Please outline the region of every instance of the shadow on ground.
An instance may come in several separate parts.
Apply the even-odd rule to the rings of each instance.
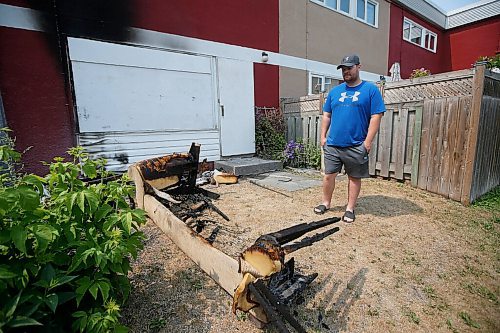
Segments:
[[[333,279],[333,273],[328,276],[325,281],[321,283],[322,287],[314,288],[308,296],[307,294],[308,303],[312,304],[313,309],[306,309],[302,318],[302,324],[307,327],[319,332],[337,332],[346,331],[349,318],[349,313],[351,308],[356,301],[361,296],[366,279],[368,268],[362,268],[348,281],[345,288],[338,294],[341,283],[341,281]],[[320,293],[321,300],[318,304],[312,301]],[[297,308],[303,307],[300,304]]]
[[[393,217],[405,215],[409,215],[422,213],[424,211],[420,206],[409,200],[404,198],[398,198],[382,195],[369,195],[367,196],[360,196],[357,202],[356,208],[355,210],[356,216],[365,214],[369,214],[380,217]],[[343,211],[347,207],[343,206],[336,206],[332,208],[332,210],[339,211]]]

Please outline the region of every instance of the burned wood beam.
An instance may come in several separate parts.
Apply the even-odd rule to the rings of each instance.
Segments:
[[[310,237],[306,237],[304,238],[300,241],[283,247],[283,250],[285,254],[289,254],[299,249],[310,246],[316,242],[317,242],[323,239],[328,236],[333,234],[339,231],[339,227],[336,227],[325,231],[321,233],[318,233]]]
[[[299,322],[291,315],[287,307],[271,293],[267,286],[266,286],[262,280],[258,280],[253,283],[253,285],[255,288],[268,302],[272,307],[276,309],[278,314],[292,326],[297,332],[302,333],[306,333],[305,329],[301,326]]]
[[[317,229],[340,221],[340,218],[336,217],[333,218],[329,218],[309,223],[303,223],[289,228],[283,229],[279,231],[268,234],[270,236],[275,238],[277,242],[281,245],[285,244],[300,237],[309,232]]]
[[[269,321],[274,324],[280,333],[289,333],[288,329],[277,311],[266,298],[265,296],[261,294],[259,290],[255,286],[252,282],[249,286],[250,292],[255,296],[256,300],[262,308],[267,316]]]

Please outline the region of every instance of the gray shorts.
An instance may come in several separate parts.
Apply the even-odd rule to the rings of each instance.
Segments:
[[[339,147],[324,145],[324,153],[325,173],[328,174],[339,173],[344,165],[346,173],[350,176],[356,178],[369,178],[369,162],[368,153],[363,143],[361,145],[348,147]]]

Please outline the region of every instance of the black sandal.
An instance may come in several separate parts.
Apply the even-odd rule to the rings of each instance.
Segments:
[[[342,220],[347,223],[353,223],[355,220],[355,216],[354,211],[345,211],[344,216],[343,214]]]
[[[325,206],[326,205],[321,204],[314,208],[314,212],[319,215],[323,214],[330,209]]]

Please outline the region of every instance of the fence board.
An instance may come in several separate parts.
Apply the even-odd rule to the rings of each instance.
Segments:
[[[412,161],[411,180],[412,186],[417,187],[418,182],[419,170],[419,164],[420,158],[419,160],[421,145],[422,121],[422,112],[423,106],[417,106],[415,109],[415,117],[413,143]]]
[[[378,148],[379,144],[378,145],[379,137],[379,132],[377,132],[372,143],[372,146],[369,155],[369,174],[373,176],[376,175],[376,165],[378,152]]]
[[[389,177],[389,168],[390,162],[391,148],[393,116],[393,109],[387,109],[386,113],[382,119],[383,126],[381,126],[380,133],[380,160],[381,164],[380,171],[380,175],[383,177]]]
[[[429,141],[431,129],[431,118],[433,110],[434,100],[425,100],[422,111],[422,130],[421,137],[420,150],[418,180],[417,186],[420,188],[425,190],[427,188],[428,168],[429,161],[430,157],[430,143]]]
[[[441,143],[439,140],[440,120],[442,103],[442,99],[435,99],[431,114],[433,121],[431,122],[430,137],[428,168],[428,172],[426,188],[429,192],[437,193],[437,183],[439,172],[439,153]]]
[[[459,112],[457,121],[456,138],[453,155],[452,170],[452,174],[450,182],[450,187],[449,198],[460,201],[462,193],[463,177],[465,165],[464,165],[466,146],[466,139],[468,135],[468,126],[470,115],[471,101],[471,97],[461,97],[458,102],[459,106],[458,108]]]
[[[439,129],[438,138],[436,139],[438,143],[437,159],[438,163],[437,168],[438,175],[436,178],[436,193],[442,194],[442,195],[446,196],[449,194],[446,192],[441,192],[441,188],[445,187],[444,184],[446,176],[447,178],[446,172],[447,164],[444,162],[447,155],[448,144],[447,140],[448,124],[448,99],[441,99],[441,109]]]
[[[397,154],[395,174],[395,178],[399,180],[403,180],[404,178],[405,153],[406,152],[407,140],[408,115],[408,109],[401,107],[399,113],[399,133],[400,141],[399,145],[395,145],[394,148],[398,153]]]
[[[457,132],[456,134],[458,122],[460,109],[458,107],[459,105],[457,97],[448,99],[447,108],[447,122],[446,129],[447,127],[446,143],[447,147],[446,154],[443,161],[444,165],[443,173],[445,178],[440,185],[440,193],[448,197],[450,196],[451,188],[452,184],[453,170],[453,156],[455,151]]]

